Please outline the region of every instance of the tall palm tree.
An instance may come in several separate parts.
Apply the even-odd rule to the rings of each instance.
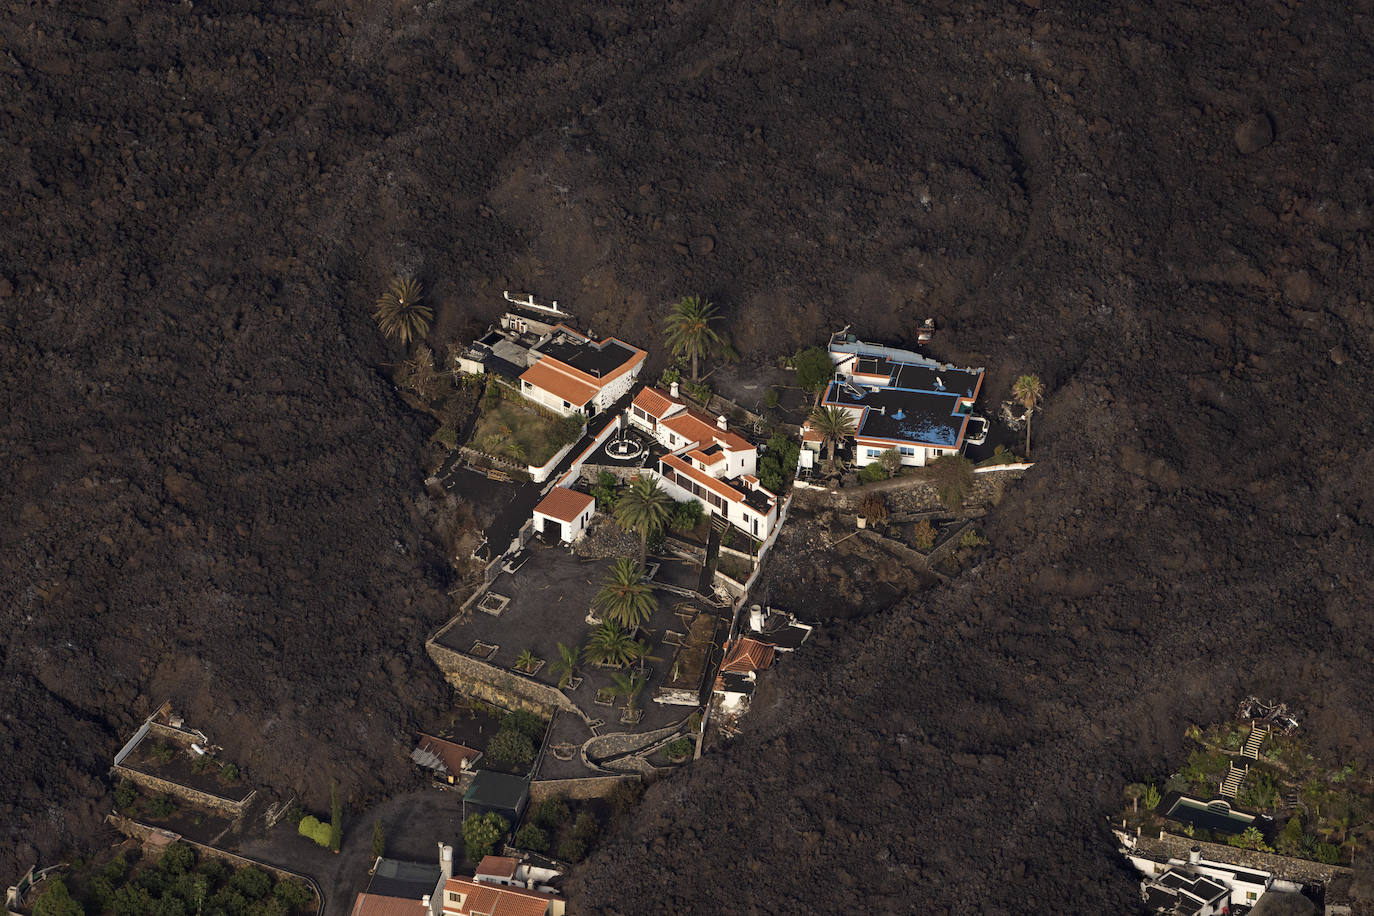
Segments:
[[[1044,385],[1036,374],[1025,374],[1018,377],[1012,387],[1013,396],[1026,410],[1025,416],[1026,422],[1026,456],[1029,457],[1031,445],[1031,415],[1038,406],[1044,394]]]
[[[406,347],[412,339],[419,340],[427,333],[433,316],[430,308],[422,303],[422,291],[420,283],[412,276],[406,275],[393,278],[387,291],[378,298],[373,316],[378,322],[381,330],[386,337],[398,339]]]
[[[637,643],[620,625],[610,621],[606,621],[592,628],[588,642],[583,651],[583,659],[591,664],[614,665],[624,668],[636,659]]]
[[[693,295],[684,297],[671,307],[667,320],[666,339],[671,352],[678,357],[690,357],[692,382],[699,381],[698,365],[700,357],[726,351],[728,344],[724,337],[710,325],[720,317],[714,305],[708,300]]]
[[[629,558],[620,558],[613,564],[601,589],[593,600],[593,607],[603,613],[605,618],[622,626],[636,630],[650,619],[659,606],[651,585],[643,581],[644,568]]]
[[[626,708],[632,711],[635,707],[637,698],[646,685],[647,680],[641,673],[633,673],[629,674],[619,673],[612,676],[612,694],[626,697]]]
[[[819,434],[828,451],[828,461],[834,462],[836,448],[848,437],[855,434],[855,419],[849,411],[837,406],[829,405],[815,408],[809,416],[809,422],[813,430]]]
[[[628,489],[620,495],[615,508],[615,516],[618,523],[624,530],[637,532],[641,538],[641,565],[647,560],[647,541],[650,536],[663,530],[669,520],[674,502],[671,496],[659,486],[656,481],[648,477],[635,477]]]
[[[558,678],[558,685],[560,689],[567,687],[576,672],[578,663],[578,655],[576,649],[561,642],[557,644],[558,657],[550,663],[550,674]]]

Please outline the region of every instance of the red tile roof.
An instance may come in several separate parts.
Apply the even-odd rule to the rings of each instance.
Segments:
[[[656,388],[650,387],[644,387],[635,397],[632,403],[657,419],[662,419],[664,415],[677,406],[683,406],[682,402],[672,399],[670,395]]]
[[[690,442],[696,442],[706,445],[716,441],[721,443],[724,448],[733,451],[742,451],[754,448],[748,441],[734,432],[720,429],[710,417],[689,408],[662,421],[663,425]]]
[[[687,457],[692,459],[706,466],[710,466],[726,459],[724,452],[718,452],[711,456],[706,455],[701,449],[693,449],[687,453]]]
[[[771,666],[776,652],[773,646],[748,637],[742,637],[727,646],[724,659],[720,667],[721,672],[747,673],[766,669]]]
[[[349,916],[425,916],[429,912],[423,908],[420,900],[363,893],[359,893]]]
[[[516,888],[490,885],[463,878],[451,878],[445,883],[444,912],[476,916],[544,916],[551,901],[559,899],[551,895]],[[465,895],[464,904],[460,907],[449,902],[448,893],[457,893]]]
[[[594,498],[587,494],[561,487],[554,487],[536,507],[534,511],[567,524],[575,521],[584,510],[595,502]]]
[[[517,859],[513,857],[505,857],[489,855],[482,859],[475,871],[475,875],[486,875],[508,879],[513,879],[518,865]]]
[[[660,460],[663,464],[704,487],[733,502],[742,502],[745,498],[738,490],[726,483],[707,474],[675,455],[666,455]]]
[[[573,370],[556,360],[546,358],[537,362],[522,373],[520,379],[577,407],[582,407],[594,398],[599,389],[595,386],[572,375]]]

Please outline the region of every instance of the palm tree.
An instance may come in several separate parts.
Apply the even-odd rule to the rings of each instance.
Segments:
[[[412,339],[419,340],[427,333],[433,316],[430,308],[422,303],[422,290],[420,284],[413,276],[406,275],[393,278],[387,291],[378,298],[373,315],[385,337],[396,338],[406,347]]]
[[[1133,813],[1138,813],[1139,798],[1147,792],[1147,786],[1139,783],[1132,783],[1125,787],[1124,793],[1127,798],[1132,801],[1133,807]]]
[[[848,437],[855,434],[855,421],[853,415],[846,409],[832,405],[814,408],[808,419],[812,429],[819,434],[828,451],[828,461],[834,462],[836,448]]]
[[[1026,433],[1026,455],[1029,459],[1031,444],[1031,415],[1038,406],[1044,394],[1044,387],[1038,376],[1034,374],[1025,374],[1018,377],[1012,387],[1013,397],[1025,407]]]
[[[728,344],[725,339],[709,325],[720,318],[714,305],[709,301],[697,296],[686,296],[672,306],[667,320],[666,339],[673,356],[690,358],[692,382],[699,381],[698,365],[699,357],[727,350]]]
[[[961,455],[947,455],[936,459],[930,465],[937,494],[944,505],[951,511],[956,511],[961,508],[966,497],[972,489],[974,481],[973,463]]]
[[[552,661],[549,670],[551,675],[558,678],[558,685],[560,689],[566,688],[576,673],[578,662],[577,650],[561,642],[557,644],[558,658]]]
[[[670,517],[674,500],[653,479],[641,476],[634,479],[629,487],[618,499],[615,509],[616,520],[624,530],[639,532],[641,539],[641,565],[647,560],[647,541],[650,536],[663,530]]]
[[[623,668],[636,659],[637,643],[620,625],[610,621],[606,621],[592,628],[588,642],[583,651],[583,659],[591,664],[614,665]]]
[[[517,658],[514,666],[518,670],[529,672],[536,668],[542,662],[539,658],[533,654],[531,650],[527,649],[521,652]]]
[[[612,676],[612,694],[626,697],[626,710],[633,710],[638,696],[646,686],[646,679],[641,673],[633,673],[629,674],[619,673]]]
[[[622,626],[636,630],[650,619],[659,606],[652,587],[643,580],[644,567],[627,558],[620,558],[613,564],[601,589],[593,600],[594,608],[604,613],[605,618]]]

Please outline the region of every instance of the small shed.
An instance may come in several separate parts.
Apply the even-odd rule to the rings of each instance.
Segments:
[[[525,778],[481,769],[475,776],[463,799],[463,813],[464,821],[470,814],[492,811],[506,819],[512,827],[519,822],[529,798],[529,780]]]
[[[595,512],[595,499],[588,494],[561,487],[556,487],[534,508],[533,519],[535,530],[540,533],[549,541],[573,543],[584,534]]]

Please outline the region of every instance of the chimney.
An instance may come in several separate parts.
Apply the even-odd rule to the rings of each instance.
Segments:
[[[761,633],[763,630],[765,619],[765,615],[760,605],[756,604],[751,606],[750,611],[750,625],[751,629]]]
[[[722,431],[727,431],[727,427],[728,425],[726,416],[720,415],[717,419],[717,426]]]
[[[680,399],[680,389],[679,382],[675,381],[670,384],[670,396],[675,399]]]
[[[1201,857],[1201,851],[1200,846],[1195,845],[1190,848],[1188,861],[1190,865],[1195,865],[1200,863]]]
[[[427,894],[422,896],[422,901],[421,899],[422,906],[425,910],[429,910],[430,906],[431,896]]]
[[[438,843],[440,852],[441,881],[445,882],[452,877],[453,857],[453,847],[442,843]]]

